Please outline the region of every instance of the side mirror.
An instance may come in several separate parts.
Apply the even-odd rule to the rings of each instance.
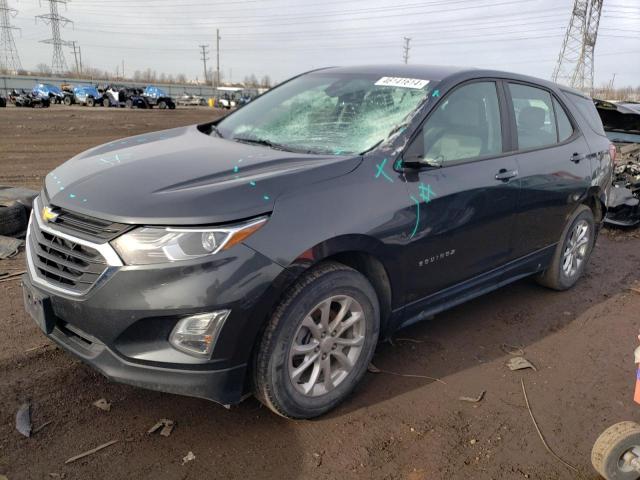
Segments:
[[[406,167],[413,168],[420,168],[423,166],[424,144],[423,132],[421,130],[416,137],[406,150],[402,158],[402,165]]]
[[[405,167],[418,169],[427,167],[436,168],[442,167],[442,163],[441,159],[424,159],[424,136],[421,130],[418,135],[406,150],[402,158],[402,165]]]

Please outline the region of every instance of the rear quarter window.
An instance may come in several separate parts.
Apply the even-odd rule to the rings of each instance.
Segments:
[[[588,98],[565,91],[565,94],[573,107],[576,108],[592,130],[599,135],[606,136],[600,117],[592,100]]]

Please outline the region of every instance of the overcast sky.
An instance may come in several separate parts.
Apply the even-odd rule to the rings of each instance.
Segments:
[[[70,0],[66,6],[59,4],[60,13],[74,22],[62,29],[63,40],[75,40],[81,45],[84,64],[112,71],[124,60],[127,74],[148,68],[171,74],[185,73],[189,78],[203,77],[198,44],[210,44],[210,63],[215,67],[215,29],[220,28],[220,65],[225,79],[240,80],[252,73],[260,77],[267,74],[278,82],[305,70],[322,66],[373,63],[401,63],[403,36],[411,37],[410,63],[463,65],[503,69],[549,78],[559,52],[574,0],[375,0]],[[636,0],[605,0],[596,50],[596,85],[606,82],[616,73],[616,86],[640,85],[640,2]],[[9,0],[9,6],[20,10],[12,23],[23,30],[15,38],[23,66],[32,69],[39,63],[51,63],[52,47],[37,41],[51,37],[50,27],[33,17],[48,12],[48,0]],[[65,48],[67,64],[73,65],[72,50]]]

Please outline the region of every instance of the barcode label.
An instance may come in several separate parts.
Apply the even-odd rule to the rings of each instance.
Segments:
[[[374,83],[377,86],[385,86],[406,88],[417,89],[421,89],[428,85],[430,81],[428,80],[408,78],[398,77],[383,77]]]

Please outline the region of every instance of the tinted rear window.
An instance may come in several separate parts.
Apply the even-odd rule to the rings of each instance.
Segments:
[[[571,103],[580,113],[581,115],[587,122],[593,131],[599,135],[606,136],[600,117],[592,100],[578,95],[567,92],[564,92]]]

